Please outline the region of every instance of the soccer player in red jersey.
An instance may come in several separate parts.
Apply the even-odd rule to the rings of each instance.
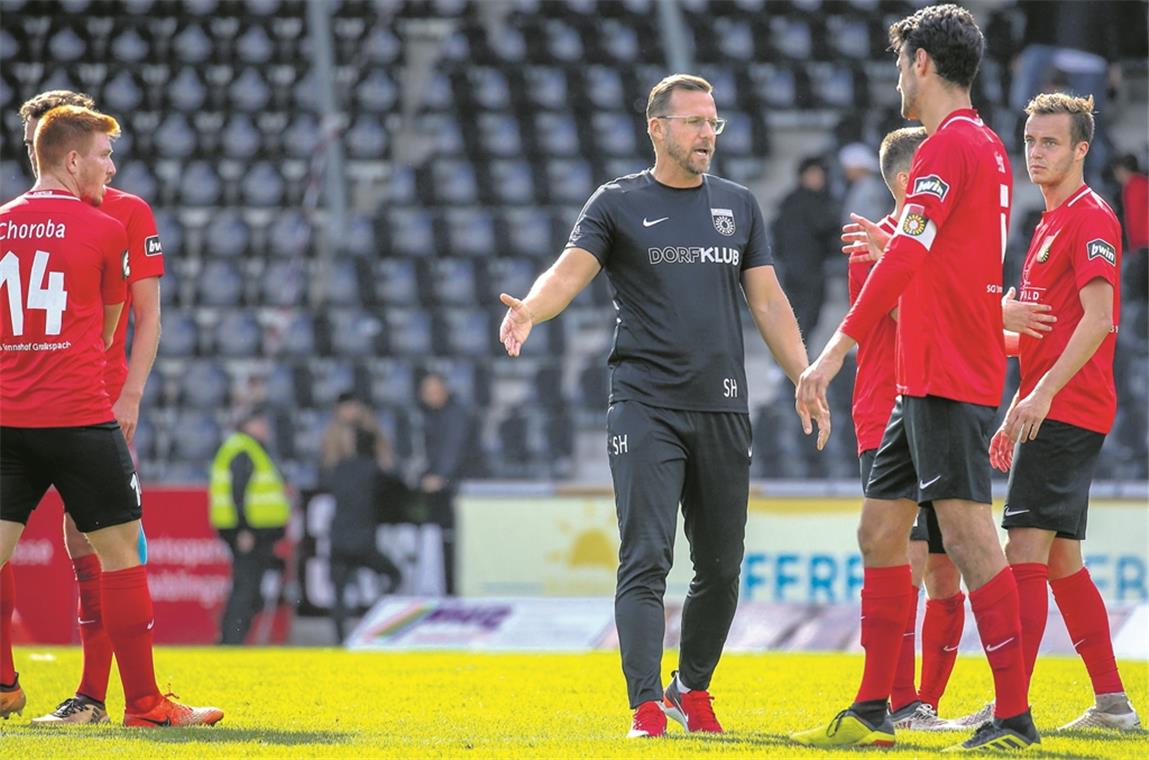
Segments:
[[[128,288],[123,310],[107,358],[107,368],[104,379],[109,395],[113,400],[113,410],[128,443],[132,443],[139,413],[140,400],[157,351],[160,334],[159,278],[164,273],[164,258],[152,211],[147,201],[109,186],[99,209],[121,222],[128,234]],[[100,568],[98,556],[77,528],[71,516],[64,512],[64,543],[72,562],[79,589],[78,619],[83,655],[83,672],[75,694],[62,702],[53,712],[32,720],[37,725],[61,725],[73,723],[100,723],[108,720],[104,703],[111,666],[112,648],[102,621],[99,602]],[[24,103],[19,110],[24,130],[24,141],[32,168],[36,171],[32,142],[39,119],[55,106],[66,105],[94,108],[93,99],[88,95],[67,90],[54,90],[40,93]],[[125,345],[130,312],[135,324],[132,353],[129,364]],[[146,539],[140,529],[141,561],[146,563]],[[0,570],[0,577],[9,577],[13,574],[9,565]]]
[[[895,738],[887,707],[912,591],[907,555],[909,532],[920,504],[934,510],[948,552],[962,573],[996,686],[995,717],[956,749],[1019,749],[1040,741],[1029,710],[1016,583],[1003,554],[992,519],[988,444],[1005,377],[1001,291],[1002,262],[1011,205],[1012,175],[1004,145],[971,107],[970,88],[984,49],[984,39],[971,14],[956,5],[929,6],[890,26],[891,48],[896,50],[903,117],[920,120],[930,136],[919,148],[912,165],[906,201],[896,233],[851,310],[816,362],[802,374],[795,403],[807,433],[828,410],[826,390],[849,350],[898,304],[896,375],[899,397],[875,459],[857,532],[865,569],[862,596],[861,641],[866,653],[862,682],[853,704],[827,725],[793,735],[799,743],[823,746],[892,746]],[[818,445],[824,446],[830,426],[819,426]]]
[[[1030,180],[1042,190],[1046,208],[1028,249],[1020,285],[1021,300],[1046,302],[1059,318],[1056,328],[1041,341],[1023,335],[1019,341],[1020,387],[990,447],[991,464],[1010,475],[1002,523],[1009,536],[1005,551],[1018,583],[1026,672],[1031,676],[1048,617],[1048,585],[1052,590],[1074,645],[1086,666],[1095,692],[1095,704],[1062,729],[1099,728],[1138,730],[1141,723],[1125,693],[1115,660],[1105,604],[1083,561],[1081,543],[1085,538],[1089,491],[1097,459],[1117,411],[1113,368],[1120,300],[1121,227],[1111,208],[1083,181],[1083,165],[1094,134],[1093,99],[1048,92],[1029,101],[1024,135],[1026,162]]]
[[[891,721],[896,729],[945,730],[951,725],[938,717],[936,710],[954,663],[964,622],[964,596],[960,589],[960,574],[944,552],[941,537],[930,510],[921,508],[910,532],[909,556],[912,592],[890,697]],[[862,484],[864,489],[897,395],[894,358],[896,354],[896,309],[882,319],[858,346],[852,414],[858,445]],[[879,168],[895,203],[894,211],[875,225],[886,239],[895,233],[902,210],[914,152],[927,136],[923,127],[897,129],[884,137],[879,152]],[[855,302],[879,255],[871,255],[864,226],[870,220],[860,219],[843,227],[844,252],[851,254],[848,267],[850,304]],[[922,691],[915,688],[917,602],[922,581],[926,583],[928,596],[922,643]]]
[[[64,105],[42,116],[33,140],[38,178],[33,190],[0,208],[0,234],[5,252],[0,261],[0,275],[9,309],[0,311],[0,372],[6,381],[0,386],[0,562],[8,561],[30,515],[48,488],[55,485],[75,523],[101,558],[100,608],[125,691],[125,726],[211,725],[224,717],[218,708],[189,708],[160,693],[155,683],[151,636],[154,619],[146,574],[138,552],[140,485],[105,386],[91,380],[104,375],[107,353],[122,310],[128,272],[127,234],[120,222],[96,210],[114,173],[111,142],[120,132],[115,119],[85,108]],[[13,667],[9,629],[0,643],[0,714],[20,713],[26,701]]]

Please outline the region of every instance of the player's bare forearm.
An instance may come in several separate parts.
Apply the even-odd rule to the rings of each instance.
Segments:
[[[132,312],[135,325],[131,351],[128,362],[128,371],[121,395],[136,399],[141,397],[155,360],[161,335],[159,284],[158,278],[148,278],[132,283]]]
[[[538,277],[523,302],[535,324],[550,320],[562,312],[570,303],[593,279],[601,268],[596,258],[588,252],[579,248],[566,249],[556,262]]]
[[[104,319],[102,333],[104,348],[106,351],[112,345],[119,320],[123,307],[123,302],[113,304],[104,304]]]
[[[766,266],[745,270],[742,279],[744,292],[754,320],[760,334],[778,363],[792,383],[796,385],[801,374],[809,364],[808,354],[790,303],[778,281],[774,267]]]

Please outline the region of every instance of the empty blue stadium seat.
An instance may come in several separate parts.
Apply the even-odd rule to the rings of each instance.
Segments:
[[[254,314],[248,311],[228,311],[223,314],[214,330],[214,347],[217,354],[224,357],[243,358],[254,358],[260,355],[263,330]]]
[[[234,306],[241,303],[244,292],[244,278],[238,266],[232,261],[224,259],[207,259],[197,279],[196,296],[197,303],[206,306]]]
[[[399,255],[410,256],[435,256],[436,248],[434,233],[434,221],[432,215],[425,209],[414,207],[412,208],[393,208],[389,214],[388,225],[390,229],[392,250]]]

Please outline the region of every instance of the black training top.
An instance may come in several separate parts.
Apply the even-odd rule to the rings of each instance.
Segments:
[[[708,174],[700,187],[681,189],[659,184],[649,170],[603,184],[588,200],[568,239],[567,247],[583,248],[595,256],[607,272],[618,317],[609,364],[611,371],[611,403],[632,399],[658,407],[696,411],[747,412],[744,352],[740,315],[742,270],[772,264],[763,217],[755,197],[744,187]]]

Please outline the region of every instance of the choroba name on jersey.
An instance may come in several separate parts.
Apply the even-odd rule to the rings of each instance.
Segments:
[[[676,263],[683,264],[707,263],[726,264],[739,267],[741,259],[741,250],[733,247],[713,246],[706,247],[698,246],[672,246],[663,248],[657,247],[647,248],[650,264]]]
[[[13,239],[33,239],[54,238],[63,239],[66,235],[66,225],[62,223],[56,223],[49,218],[47,221],[30,224],[19,223],[9,220],[0,221],[0,240]]]

